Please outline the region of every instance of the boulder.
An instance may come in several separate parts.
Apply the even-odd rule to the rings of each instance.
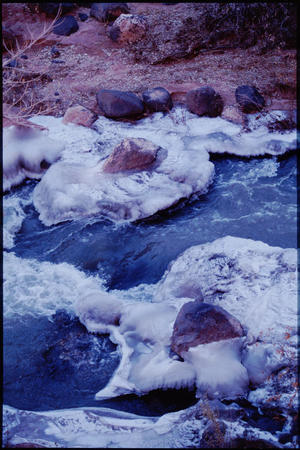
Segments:
[[[160,147],[145,139],[141,138],[131,138],[129,139],[125,139],[114,149],[112,153],[103,165],[103,171],[107,173],[114,173],[131,170],[144,170],[149,168],[155,161]]]
[[[105,116],[112,118],[130,117],[139,115],[143,113],[144,109],[143,103],[135,93],[113,90],[101,89],[96,95],[98,106]]]
[[[148,110],[152,112],[163,111],[168,111],[173,108],[173,104],[172,99],[170,94],[167,90],[162,87],[156,87],[143,92],[142,95],[143,100]]]
[[[233,106],[225,106],[222,112],[221,118],[222,116],[222,118],[238,125],[240,125],[244,126],[246,121],[246,117],[237,107]]]
[[[84,13],[78,13],[79,19],[83,22],[84,22],[88,19],[88,15]]]
[[[58,19],[55,23],[53,28],[53,32],[58,35],[63,36],[68,36],[76,32],[79,28],[78,23],[74,16],[72,16],[68,15]]]
[[[141,39],[145,36],[147,29],[147,22],[145,18],[139,15],[127,14],[121,14],[115,21],[111,27],[109,31],[109,35],[112,40],[119,43],[132,43],[137,41]]]
[[[243,85],[236,88],[235,94],[236,100],[240,107],[243,112],[248,114],[257,112],[262,110],[265,105],[265,101],[263,97],[254,86]]]
[[[212,88],[207,86],[189,91],[186,95],[186,101],[188,109],[192,112],[200,116],[217,117],[222,113],[223,107],[223,101],[221,96]]]
[[[243,328],[238,320],[222,308],[218,306],[194,301],[185,303],[180,310],[176,318],[173,328],[173,333],[171,339],[171,347],[173,351],[181,356],[183,352],[188,351],[189,347],[194,347],[200,344],[206,344],[212,342],[244,336]]]
[[[91,127],[91,126],[97,119],[98,116],[92,111],[85,107],[80,105],[75,105],[73,106],[68,108],[65,114],[63,119],[63,123],[67,124],[68,123],[73,123],[77,125],[81,125],[87,127]]]
[[[48,2],[42,2],[38,3],[39,12],[44,12],[46,15],[54,17],[58,14],[59,6],[61,6],[61,14],[64,14],[70,11],[75,7],[74,3],[68,3]]]
[[[95,17],[98,21],[105,22],[109,22],[113,21],[118,18],[121,14],[125,14],[129,13],[129,8],[127,3],[93,3],[90,12],[90,16]]]

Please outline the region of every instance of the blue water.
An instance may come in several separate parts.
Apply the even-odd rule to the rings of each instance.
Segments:
[[[169,263],[190,246],[210,242],[217,238],[229,235],[264,241],[271,245],[285,248],[297,246],[296,182],[297,162],[295,153],[283,158],[255,158],[250,160],[236,157],[212,157],[216,171],[215,179],[207,194],[191,202],[138,223],[117,225],[100,218],[93,218],[66,222],[50,227],[44,227],[32,205],[25,207],[26,216],[21,229],[16,236],[15,245],[10,251],[21,257],[57,263],[66,262],[90,274],[97,274],[106,280],[107,289],[128,289],[142,283],[155,283],[161,278]],[[144,397],[128,396],[103,402],[93,400],[95,393],[105,386],[119,362],[119,352],[106,336],[99,336],[88,333],[75,317],[70,317],[65,311],[59,311],[51,318],[18,317],[4,322],[4,403],[23,409],[42,410],[84,406],[107,406],[147,415],[159,415],[172,410],[181,409],[195,402],[194,393],[186,391],[168,392],[154,392]],[[24,197],[28,196],[37,182],[30,182],[13,191]]]

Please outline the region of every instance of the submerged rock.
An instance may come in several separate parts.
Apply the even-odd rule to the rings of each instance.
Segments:
[[[241,337],[243,334],[243,330],[239,321],[219,306],[194,301],[186,303],[183,305],[176,318],[173,329],[173,333],[171,339],[171,347],[174,352],[182,356],[182,352],[186,351],[190,348],[198,345],[236,337]]]
[[[254,113],[261,110],[265,105],[265,101],[263,97],[254,86],[242,85],[237,88],[235,92],[236,101],[239,105],[244,113]]]
[[[133,138],[129,139],[125,139],[114,149],[112,153],[103,165],[103,171],[107,173],[114,173],[131,170],[145,170],[152,166],[152,165],[156,159],[160,147],[145,139],[141,138]]]
[[[144,106],[142,102],[137,95],[133,93],[114,90],[101,89],[96,96],[98,105],[100,109],[107,117],[114,118],[129,117],[136,116],[142,114],[144,110]]]
[[[187,92],[186,97],[186,101],[188,109],[192,112],[200,116],[217,117],[222,113],[223,107],[223,102],[222,98],[220,94],[216,93],[214,89],[208,86],[192,90]]]
[[[115,21],[109,31],[109,35],[112,40],[119,43],[132,43],[137,41],[144,37],[146,33],[147,29],[147,22],[145,18],[141,16],[137,15],[129,14],[121,14]]]

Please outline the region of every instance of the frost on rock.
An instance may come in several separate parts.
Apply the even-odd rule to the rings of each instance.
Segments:
[[[20,184],[27,178],[40,179],[50,165],[58,160],[63,149],[63,144],[50,138],[42,131],[34,129],[16,126],[12,126],[3,130],[3,190],[8,191],[13,186]]]

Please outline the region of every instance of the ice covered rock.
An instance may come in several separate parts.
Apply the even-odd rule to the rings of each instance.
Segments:
[[[171,339],[171,347],[175,353],[181,355],[190,348],[198,345],[243,336],[243,331],[240,322],[222,308],[215,305],[195,301],[186,303],[183,305],[176,318],[173,329],[173,333]]]
[[[133,138],[129,139],[124,139],[113,151],[109,157],[105,162],[102,170],[107,173],[114,173],[132,170],[144,170],[151,167],[157,157],[157,154],[160,148],[151,142],[141,138]]]
[[[181,146],[175,145],[167,150],[160,150],[156,155],[155,167],[151,165],[151,170],[136,171],[132,173],[125,172],[113,173],[106,173],[104,169],[108,163],[104,160],[91,167],[80,164],[72,164],[60,162],[50,168],[42,181],[35,189],[33,195],[34,206],[40,214],[40,220],[46,225],[50,225],[67,220],[96,215],[101,215],[116,221],[128,220],[133,221],[147,217],[176,204],[180,199],[188,199],[191,195],[205,193],[213,179],[214,171],[214,166],[209,160],[209,154],[205,151],[182,151]],[[151,146],[150,161],[155,153],[155,146]]]
[[[28,127],[12,126],[3,130],[3,190],[5,191],[21,183],[27,178],[40,179],[50,165],[58,160],[63,150],[64,146],[61,142],[51,139],[42,131]]]

